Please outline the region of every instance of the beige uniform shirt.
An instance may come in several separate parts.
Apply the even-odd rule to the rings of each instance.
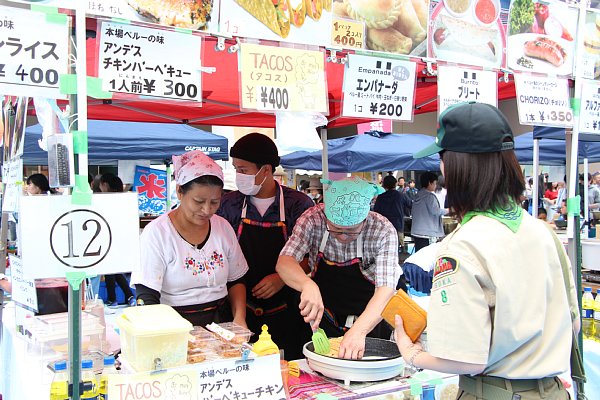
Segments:
[[[512,379],[528,379],[555,376],[568,370],[570,363],[571,335],[571,319],[561,266],[555,243],[550,232],[542,223],[526,213],[516,234],[498,220],[483,216],[476,216],[447,237],[441,244],[435,268],[428,318],[428,341],[430,354],[439,358],[486,365],[483,374]],[[577,305],[573,282],[570,295]]]

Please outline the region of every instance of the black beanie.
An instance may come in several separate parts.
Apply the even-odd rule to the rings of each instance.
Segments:
[[[237,158],[260,165],[265,165],[270,164],[274,168],[278,166],[280,162],[280,159],[277,148],[274,142],[267,136],[259,133],[253,132],[242,137],[233,145],[230,151],[230,157]]]

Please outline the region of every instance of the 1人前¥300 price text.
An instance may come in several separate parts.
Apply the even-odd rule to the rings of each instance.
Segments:
[[[388,117],[398,117],[402,116],[403,111],[403,107],[399,104],[387,103],[382,102],[380,103],[375,102],[371,102],[369,109],[370,113],[373,115]]]
[[[265,110],[287,110],[289,107],[289,94],[287,88],[272,87],[262,86],[257,86],[258,98],[258,108]]]

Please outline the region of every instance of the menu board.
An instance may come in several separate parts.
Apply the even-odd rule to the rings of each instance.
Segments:
[[[228,35],[284,42],[322,46],[328,46],[331,40],[332,8],[332,0],[220,0],[220,31]]]
[[[590,133],[600,135],[600,82],[596,81],[589,81],[584,79],[577,83],[582,85],[581,103],[579,123],[579,128],[580,132]]]
[[[583,41],[584,47],[584,51],[581,57],[577,61],[577,67],[582,69],[581,74],[584,78],[600,80],[600,11],[588,11],[586,14],[586,23]]]
[[[83,1],[87,2],[86,15],[109,17],[123,19],[132,22],[142,22],[195,30],[214,32],[218,31],[219,10],[220,0],[211,1],[201,0],[173,0],[169,1],[159,0],[32,0],[10,0],[16,3],[29,3],[33,4],[40,3],[44,6],[58,7],[64,9],[75,9],[78,1]]]
[[[499,0],[444,0],[439,2],[433,11],[430,18],[428,42],[428,57],[435,58],[439,61],[444,61],[487,68],[502,68],[505,64],[505,54],[506,40],[504,27],[500,19],[501,4]]]
[[[576,34],[578,10],[556,0],[550,0],[543,2],[534,2],[534,0],[512,0],[509,14],[509,22],[507,46],[507,66],[516,71],[520,71],[563,76],[571,76],[573,72],[573,66],[576,44],[574,39]]]
[[[424,56],[426,52],[429,0],[396,0],[390,1],[368,0],[358,1],[338,0],[333,2],[333,13],[336,18],[355,21],[364,22],[366,29],[366,49],[399,54],[408,54],[416,56]],[[340,43],[333,42],[333,46],[340,46]]]
[[[519,115],[519,122],[523,125],[533,125],[563,127],[573,127],[573,111],[570,104],[569,83],[567,78],[561,78],[529,75],[522,73],[517,73],[514,75],[517,97],[516,97]]]

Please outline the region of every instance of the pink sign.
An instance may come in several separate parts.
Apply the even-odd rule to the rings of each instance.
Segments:
[[[392,132],[392,120],[377,120],[379,121],[374,121],[366,123],[357,124],[357,133],[362,134],[365,132],[373,130],[384,132]]]

